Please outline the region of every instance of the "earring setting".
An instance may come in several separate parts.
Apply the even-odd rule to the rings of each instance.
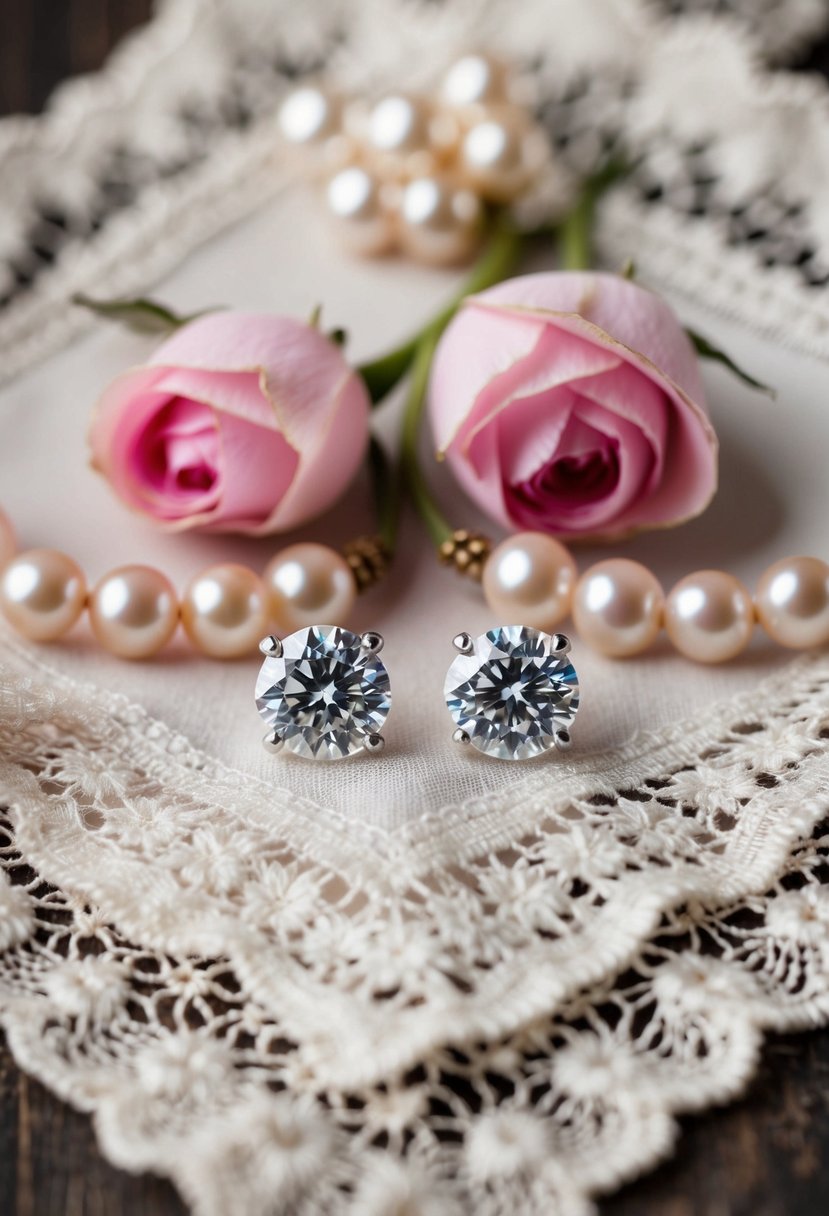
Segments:
[[[256,709],[269,727],[263,743],[271,754],[286,751],[311,759],[338,760],[362,751],[377,755],[385,745],[381,729],[392,706],[388,672],[378,656],[383,646],[383,636],[373,630],[359,635],[337,626],[316,625],[293,632],[282,640],[270,634],[259,643],[264,658],[255,686]],[[570,641],[564,634],[550,635],[531,627],[515,625],[495,628],[475,638],[464,632],[453,638],[458,653],[448,670],[444,686],[445,702],[456,725],[453,740],[497,759],[524,760],[571,746],[570,727],[580,704],[577,674],[569,659]]]
[[[373,631],[358,635],[338,626],[316,625],[296,631],[283,639],[268,635],[258,646],[264,658],[255,686],[256,707],[269,729],[263,741],[267,750],[273,753],[285,750],[312,760],[340,760],[361,751],[378,754],[385,744],[380,731],[392,706],[388,671],[378,657],[383,645],[383,635]]]
[[[453,737],[458,744],[471,745],[486,755],[507,760],[525,760],[553,749],[565,749],[571,745],[570,728],[579,705],[579,687],[576,671],[569,659],[570,641],[564,634],[550,635],[536,629],[518,625],[497,627],[475,638],[462,632],[453,641],[458,654],[448,669],[444,689],[445,701],[456,727]]]

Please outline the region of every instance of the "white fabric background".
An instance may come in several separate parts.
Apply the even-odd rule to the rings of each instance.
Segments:
[[[528,774],[502,762],[457,753],[442,698],[443,676],[452,655],[450,639],[461,627],[476,633],[494,624],[478,590],[437,566],[419,528],[410,520],[393,573],[385,587],[360,600],[351,625],[382,630],[395,698],[383,758],[330,766],[271,759],[260,749],[261,725],[251,701],[257,659],[222,664],[197,658],[182,638],[160,661],[132,665],[107,657],[79,627],[69,642],[49,649],[48,660],[63,671],[125,693],[224,762],[385,828],[507,785]],[[711,566],[728,568],[751,584],[766,564],[791,552],[825,556],[829,482],[825,475],[829,370],[816,360],[772,346],[741,328],[676,301],[683,318],[702,330],[757,376],[778,389],[777,401],[751,391],[717,367],[706,367],[711,412],[722,442],[721,489],[706,516],[678,530],[641,537],[615,550],[650,564],[666,586],[685,572]],[[282,542],[160,534],[151,524],[128,513],[86,464],[85,431],[91,407],[107,380],[151,350],[151,343],[104,324],[0,392],[0,499],[18,527],[21,544],[59,546],[77,557],[93,581],[113,565],[138,561],[159,565],[180,585],[199,568],[216,560],[242,560],[260,568]],[[349,355],[358,360],[383,351],[421,321],[451,289],[454,276],[398,262],[358,262],[339,253],[303,189],[293,186],[261,212],[189,257],[177,272],[152,288],[156,296],[186,311],[215,303],[304,314],[322,301],[325,323],[349,329]],[[789,658],[759,636],[749,655],[720,669],[697,667],[661,646],[642,660],[621,663],[601,659],[575,642],[574,658],[582,680],[583,704],[574,733],[579,754],[620,744],[637,731],[666,724],[748,687]],[[359,485],[350,494],[348,507],[312,525],[301,535],[335,544],[371,526]],[[445,473],[439,483],[451,517],[459,525],[477,521]],[[563,762],[552,756],[532,771],[539,784],[555,777]],[[582,566],[605,553],[591,548],[576,554]],[[379,428],[390,432],[394,420],[384,416]]]

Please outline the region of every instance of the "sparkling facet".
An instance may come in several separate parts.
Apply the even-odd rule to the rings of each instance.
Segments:
[[[371,736],[379,732],[390,710],[390,685],[386,668],[376,655],[362,645],[359,635],[335,626],[311,626],[283,638],[281,655],[266,657],[258,675],[255,692],[257,709],[265,722],[281,736],[284,748],[304,757],[328,760],[340,759],[363,749]]]
[[[449,668],[444,687],[444,696],[452,718],[479,751],[501,759],[518,760],[533,757],[555,746],[556,731],[569,729],[579,704],[579,691],[576,672],[568,658],[553,652],[554,639],[548,634],[524,626],[505,626],[492,630],[474,639],[471,653],[458,655]]]

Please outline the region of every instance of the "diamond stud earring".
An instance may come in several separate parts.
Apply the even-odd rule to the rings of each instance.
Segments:
[[[456,727],[453,740],[500,759],[521,760],[532,758],[553,748],[566,749],[571,742],[569,729],[579,705],[579,689],[576,672],[568,657],[571,641],[563,634],[552,635],[524,626],[501,626],[475,638],[464,632],[456,636],[453,643],[458,653],[448,670],[443,693]]]
[[[342,759],[363,750],[377,755],[385,743],[380,731],[392,705],[388,672],[378,657],[384,642],[381,634],[368,631],[361,636],[336,626],[317,625],[299,630],[281,640],[273,636],[265,637],[258,647],[265,657],[255,685],[256,709],[269,727],[263,743],[270,752],[288,751],[307,758],[323,760]]]

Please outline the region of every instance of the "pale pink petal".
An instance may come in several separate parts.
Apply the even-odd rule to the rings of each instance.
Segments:
[[[518,315],[548,312],[577,314],[584,321],[613,336],[616,341],[642,354],[688,395],[700,407],[704,407],[705,399],[698,359],[691,343],[673,311],[664,299],[636,283],[617,275],[585,271],[581,272],[544,272],[516,277],[498,284],[473,298],[475,302],[498,306]],[[589,330],[579,330],[589,337]]]
[[[218,312],[209,314],[185,325],[158,348],[152,357],[151,365],[164,365],[170,368],[222,372],[262,372],[262,389],[274,412],[278,427],[297,452],[314,448],[320,428],[325,426],[332,401],[338,398],[347,380],[354,379],[361,383],[347,363],[339,347],[314,327],[290,317],[262,313]],[[369,402],[363,387],[364,404],[363,419],[367,423]],[[246,406],[240,401],[236,404],[244,410]]]
[[[564,386],[515,401],[501,416],[497,432],[501,467],[504,480],[510,484],[526,480],[553,457],[569,420],[577,395],[568,387]],[[475,440],[469,450],[470,461],[475,464]]]
[[[341,496],[353,479],[365,456],[369,438],[366,413],[368,407],[364,383],[360,377],[352,374],[343,384],[338,396],[331,404],[328,417],[320,427],[313,443],[299,453],[299,463],[292,484],[261,527],[249,530],[257,534],[265,534],[297,527],[326,510]]]
[[[488,425],[503,410],[508,408],[519,398],[542,398],[544,393],[557,387],[611,370],[619,365],[621,359],[591,342],[586,341],[546,324],[531,353],[523,360],[489,382],[479,395],[467,418],[458,430],[455,445],[467,446],[478,430]]]
[[[261,388],[261,375],[260,371],[229,372],[203,371],[186,368],[162,368],[163,373],[156,385],[157,390],[211,405],[221,412],[230,414],[259,426],[277,430],[278,424],[273,408]]]
[[[481,508],[491,518],[506,528],[513,527],[505,496],[506,488],[502,473],[498,443],[499,439],[497,428],[493,426],[480,431],[473,442],[474,452],[474,461],[464,458],[452,448],[446,458],[458,482],[469,498]]]
[[[433,360],[430,378],[430,412],[436,447],[439,452],[447,451],[489,382],[521,363],[533,350],[545,329],[544,323],[528,317],[513,317],[464,306],[453,319],[438,346]]]

